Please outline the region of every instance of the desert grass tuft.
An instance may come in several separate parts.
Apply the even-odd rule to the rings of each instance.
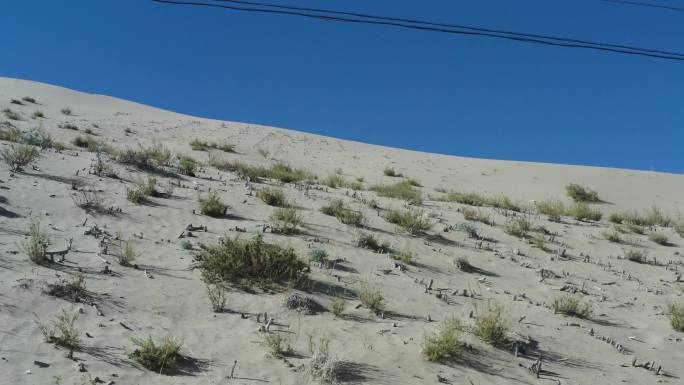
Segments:
[[[289,207],[290,203],[285,196],[285,194],[282,189],[271,187],[266,187],[257,191],[257,196],[265,203],[271,206],[280,207]]]
[[[354,226],[358,227],[362,225],[364,217],[362,213],[358,211],[353,210],[347,207],[341,199],[335,199],[325,206],[321,207],[320,211],[326,215],[333,216],[337,218],[341,223]]]
[[[558,313],[570,316],[581,318],[587,318],[592,314],[591,307],[587,304],[586,304],[579,299],[568,295],[566,296],[558,297],[553,300],[552,307],[554,313]]]
[[[566,209],[564,203],[558,200],[550,200],[537,202],[535,204],[538,212],[542,214],[547,215],[548,220],[554,222],[560,222],[562,217],[566,213]]]
[[[129,358],[146,368],[153,371],[162,373],[165,370],[170,370],[174,368],[181,357],[181,350],[183,343],[182,341],[172,337],[165,337],[158,346],[149,335],[147,339],[132,338],[131,340],[136,347],[134,351],[129,354]]]
[[[80,330],[75,326],[80,314],[77,311],[72,313],[62,309],[61,314],[56,315],[51,326],[41,322],[37,315],[34,312],[36,322],[46,342],[61,346],[69,349],[69,358],[73,357],[73,351],[80,347]]]
[[[222,202],[216,193],[210,193],[206,198],[200,201],[200,212],[204,215],[212,217],[220,217],[225,215],[227,210],[227,206]]]
[[[359,289],[358,293],[358,297],[362,305],[369,309],[372,312],[377,315],[383,314],[386,306],[386,301],[382,293],[379,289],[371,287],[368,283],[362,283]]]
[[[425,217],[423,211],[419,210],[410,210],[406,211],[390,210],[386,217],[387,221],[396,225],[401,230],[413,235],[416,235],[428,230],[432,227],[432,223]]]
[[[502,346],[506,341],[506,334],[508,330],[508,325],[505,319],[504,307],[496,303],[490,303],[485,311],[477,315],[474,328],[473,333],[484,342],[494,346]]]
[[[668,237],[664,234],[660,232],[654,232],[649,235],[649,240],[660,245],[665,246],[669,246],[670,244]]]
[[[41,231],[40,224],[40,220],[37,218],[32,218],[29,225],[28,238],[24,243],[24,247],[31,261],[36,264],[41,264],[45,263],[45,256],[48,244],[48,238],[46,234]]]
[[[597,192],[584,186],[577,184],[573,183],[569,183],[566,187],[566,194],[576,202],[601,202]]]
[[[433,362],[456,358],[461,353],[463,344],[460,334],[463,327],[457,319],[448,319],[443,322],[439,331],[424,336],[424,340],[422,346],[422,355],[428,360]]]
[[[673,327],[673,329],[679,332],[684,332],[684,305],[680,304],[672,303],[667,305],[667,314],[669,318],[671,326]]]
[[[0,149],[0,158],[9,166],[11,171],[16,172],[22,171],[27,166],[39,158],[40,154],[37,148],[31,145],[23,144],[14,144],[14,143]]]
[[[276,230],[285,234],[293,234],[297,232],[299,227],[303,226],[303,218],[299,210],[293,207],[281,207],[274,210],[270,218],[273,222],[273,226]]]
[[[527,236],[528,232],[531,230],[532,226],[531,222],[528,219],[520,217],[521,218],[516,218],[511,220],[506,224],[504,229],[507,234],[522,238]]]
[[[598,221],[602,218],[602,214],[600,210],[592,208],[587,204],[583,202],[577,202],[572,206],[568,208],[566,214],[580,221],[585,221],[589,220],[594,221]]]
[[[401,199],[414,204],[422,204],[422,195],[420,191],[416,189],[407,181],[402,181],[394,184],[384,185],[386,184],[377,184],[369,187],[369,190],[374,191],[379,195],[384,197]]]

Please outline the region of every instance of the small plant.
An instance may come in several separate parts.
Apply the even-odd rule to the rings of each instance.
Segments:
[[[311,378],[320,380],[321,383],[332,384],[339,382],[337,376],[339,362],[330,354],[329,339],[322,337],[320,338],[318,343],[315,343],[312,337],[310,337],[309,346],[311,356],[310,363],[307,369],[307,373]]]
[[[414,260],[413,253],[410,251],[403,251],[405,252],[397,253],[393,253],[391,257],[395,260],[397,260],[409,265],[413,264]]]
[[[549,221],[556,222],[560,222],[562,217],[566,212],[565,206],[562,201],[556,200],[551,200],[547,201],[536,202],[535,204],[538,212],[542,214],[547,215]]]
[[[462,343],[460,339],[460,331],[462,327],[460,323],[457,319],[447,319],[442,325],[439,331],[431,334],[425,334],[422,346],[422,355],[429,361],[439,361],[447,359],[452,359],[458,356],[462,349]]]
[[[307,264],[300,260],[292,248],[286,249],[277,245],[264,243],[261,234],[254,240],[244,241],[237,238],[223,238],[219,244],[211,246],[204,245],[199,253],[194,256],[193,267],[200,270],[205,281],[209,283],[215,283],[228,282],[236,284],[250,284],[254,282],[263,286],[273,283],[288,283],[296,286],[306,282],[309,270]]]
[[[362,225],[363,221],[363,216],[361,212],[353,210],[347,207],[341,199],[337,199],[332,201],[329,205],[321,207],[320,211],[327,215],[336,217],[338,220],[344,224],[350,225],[358,227]]]
[[[600,202],[600,200],[597,192],[581,185],[573,183],[569,183],[566,187],[566,194],[576,202]]]
[[[424,216],[422,211],[413,211],[413,210],[402,212],[395,210],[391,210],[388,214],[386,218],[387,221],[394,224],[401,229],[409,234],[416,235],[430,229],[432,225]]]
[[[600,210],[591,208],[589,205],[583,202],[576,203],[567,210],[567,215],[572,217],[579,221],[588,221],[586,220],[598,221],[602,218],[602,214]]]
[[[47,284],[43,292],[48,295],[64,299],[75,303],[83,301],[88,297],[88,293],[86,289],[85,277],[81,274],[73,276],[72,280],[65,279],[61,279],[57,282]]]
[[[12,172],[20,172],[28,165],[34,162],[40,155],[36,147],[24,144],[10,144],[0,150],[0,157],[10,168]]]
[[[385,298],[382,294],[378,289],[372,288],[367,283],[363,283],[359,289],[358,296],[361,303],[372,312],[377,315],[379,315],[384,312],[386,304]]]
[[[45,261],[45,255],[47,250],[48,242],[47,235],[42,232],[40,228],[40,219],[35,218],[30,221],[28,235],[29,239],[25,242],[24,247],[31,261],[36,264],[43,264]]]
[[[124,132],[125,135],[129,135],[133,133],[132,129],[128,127],[125,127]]]
[[[467,222],[464,222],[457,225],[456,229],[463,232],[467,234],[469,238],[474,239],[478,239],[480,238],[479,233],[477,227],[472,224]]]
[[[325,250],[321,249],[312,249],[309,253],[309,255],[310,261],[318,263],[322,263],[326,261],[327,261],[328,255],[328,254]]]
[[[380,196],[405,200],[413,204],[422,204],[422,195],[420,191],[415,189],[408,181],[402,181],[394,184],[385,185],[379,184],[371,186],[368,190],[374,191]]]
[[[184,155],[178,155],[179,165],[179,169],[182,174],[194,177],[196,172],[197,166],[197,162],[192,158],[188,156]]]
[[[86,150],[93,152],[97,151],[99,146],[99,142],[96,140],[92,138],[88,137],[83,137],[79,135],[80,136],[76,136],[72,141],[72,144],[76,146],[76,147],[88,149]]]
[[[72,108],[66,107],[60,110],[62,114],[69,116],[71,116],[73,113],[71,109]]]
[[[35,98],[26,96],[27,97],[22,97],[22,100],[29,103],[36,104],[36,100]]]
[[[339,296],[337,296],[332,300],[331,305],[331,310],[333,314],[337,317],[341,316],[344,311],[346,307],[346,301],[343,297]]]
[[[466,257],[461,256],[455,259],[454,264],[456,268],[463,272],[470,272],[474,271],[474,267],[471,265]]]
[[[331,174],[321,182],[328,187],[334,188],[338,188],[343,187],[347,185],[347,183],[343,177],[341,175],[337,174]]]
[[[669,246],[669,240],[667,236],[659,232],[654,232],[649,235],[649,240],[663,246]]]
[[[160,373],[167,369],[172,369],[181,357],[180,351],[183,345],[183,341],[170,337],[165,337],[161,344],[157,345],[150,336],[146,339],[131,338],[133,344],[137,347],[133,352],[129,354],[129,358],[146,368]]]
[[[386,176],[393,177],[401,177],[402,175],[394,170],[394,168],[387,167],[383,170],[383,174]]]
[[[619,232],[615,228],[610,232],[604,232],[603,234],[604,238],[610,242],[615,243],[622,243],[623,241],[621,237]]]
[[[641,264],[647,263],[647,254],[640,250],[632,249],[630,250],[626,250],[625,253],[625,258],[630,261],[638,263],[643,263]]]
[[[584,303],[578,299],[574,297],[570,296],[564,296],[556,298],[553,302],[552,305],[555,314],[559,313],[569,316],[572,316],[580,318],[588,318],[592,312],[590,306]]]
[[[422,184],[417,180],[412,178],[408,178],[407,181],[409,184],[415,187],[422,187]]]
[[[130,241],[125,241],[121,246],[119,252],[117,256],[117,260],[120,265],[125,266],[130,266],[136,258],[137,256],[132,244]]]
[[[492,225],[495,223],[491,219],[489,215],[479,210],[470,209],[465,207],[462,211],[463,217],[467,220],[480,222],[488,225]]]
[[[277,358],[281,358],[290,354],[293,352],[290,339],[284,335],[276,332],[274,333],[269,333],[265,335],[264,341],[270,352],[272,356]]]
[[[2,111],[7,119],[19,121],[17,120],[20,120],[20,117],[18,113],[8,108],[6,108],[2,110]]]
[[[43,112],[39,110],[37,110],[33,112],[32,115],[33,118],[45,118],[45,116]]]
[[[271,219],[274,223],[274,228],[281,232],[285,234],[292,234],[296,233],[298,227],[302,226],[303,222],[302,216],[296,208],[290,207],[284,208],[278,208],[274,210],[271,216]]]
[[[204,200],[200,200],[200,212],[204,215],[215,217],[220,217],[226,214],[227,206],[221,202],[217,194],[215,193],[210,193],[208,197]]]
[[[526,237],[532,226],[529,220],[525,218],[515,218],[507,223],[505,226],[505,232],[511,235],[522,238],[522,237]]]
[[[147,201],[147,196],[148,196],[146,187],[142,186],[138,186],[135,188],[127,188],[126,196],[128,201],[133,202],[131,203],[139,204],[143,203]]]
[[[63,309],[62,310],[61,314],[56,315],[55,318],[52,322],[52,327],[41,322],[37,315],[35,315],[35,321],[38,325],[41,332],[44,337],[46,342],[67,348],[69,351],[68,358],[73,358],[73,351],[77,349],[80,345],[80,333],[75,324],[79,317],[79,313],[77,312],[70,313]]]
[[[119,152],[117,156],[117,159],[120,163],[133,165],[141,169],[147,169],[167,166],[171,159],[171,152],[160,144],[155,143],[150,147],[145,148],[141,146],[137,149],[138,150],[129,148]]]
[[[505,313],[503,307],[495,303],[490,303],[488,309],[483,313],[478,315],[475,322],[475,326],[473,331],[475,335],[481,339],[482,341],[495,346],[500,346],[505,343],[508,326],[504,318]]]
[[[288,207],[289,203],[285,196],[283,190],[276,188],[267,187],[257,191],[257,196],[265,203],[271,206],[282,207]]]
[[[257,150],[258,154],[262,156],[265,159],[267,159],[269,155],[269,152],[266,150],[262,148],[258,148]]]
[[[225,307],[226,298],[226,294],[227,290],[223,285],[219,284],[215,284],[205,283],[206,287],[207,294],[210,300],[212,307],[213,312],[220,313],[224,311]]]
[[[673,228],[677,233],[680,237],[684,238],[684,221],[683,221],[676,223],[673,227]]]
[[[674,330],[680,332],[684,332],[684,305],[680,304],[670,303],[667,308],[667,313],[669,317],[670,323]]]
[[[185,250],[192,250],[193,247],[191,242],[188,240],[183,240],[181,243],[181,248]]]
[[[371,250],[378,253],[383,253],[389,251],[391,251],[388,243],[384,243],[380,244],[378,240],[371,234],[367,234],[361,233],[355,241],[355,245],[359,247]]]

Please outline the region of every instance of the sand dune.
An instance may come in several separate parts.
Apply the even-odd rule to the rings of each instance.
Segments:
[[[93,95],[30,81],[0,78],[0,108],[11,110],[0,117],[1,151],[16,146],[7,132],[39,128],[60,144],[41,150],[39,159],[15,173],[3,162],[0,171],[0,369],[6,384],[80,384],[97,378],[104,384],[297,384],[321,382],[311,376],[312,358],[310,342],[328,338],[335,380],[340,383],[397,384],[614,384],[683,383],[684,335],[671,327],[667,304],[683,302],[678,270],[682,268],[684,239],[675,230],[684,208],[684,178],[680,175],[629,170],[466,158],[388,148],[270,127],[187,116],[105,96]],[[226,236],[248,241],[261,234],[266,243],[291,248],[311,269],[304,285],[274,284],[264,288],[228,282],[224,312],[213,312],[201,271],[192,266],[203,245],[216,245]],[[602,220],[578,220],[566,213],[555,223],[537,210],[535,202],[558,199],[568,208],[574,203],[566,194],[567,183],[576,183],[597,191],[601,201],[587,205],[603,214]],[[157,373],[130,358],[136,347],[131,338],[148,338],[159,341],[170,335],[183,341],[180,360]],[[268,178],[246,182],[239,172],[214,168],[209,158],[267,167],[280,163],[317,175],[292,184]],[[304,221],[293,235],[271,230],[275,208],[266,204],[256,193],[267,187],[280,189]],[[425,337],[437,332],[448,319],[460,320],[459,354],[430,362],[423,353]],[[81,340],[68,359],[69,349],[47,342],[35,320],[48,323],[63,310],[78,317],[74,324]],[[142,169],[119,161],[115,152],[156,146],[174,154],[167,164]],[[500,307],[506,334],[495,347],[478,337],[475,329],[491,307]],[[67,251],[36,264],[28,257],[29,226],[38,219],[49,242],[47,251]],[[492,207],[492,201],[479,208],[449,200],[446,192],[475,192],[488,198],[508,197],[520,210]],[[672,224],[617,225],[609,220],[610,214],[635,211],[644,217],[655,205]],[[382,196],[371,188],[412,179],[423,199],[420,203]],[[551,308],[554,300],[567,294],[587,304],[592,312],[586,319],[558,314]],[[337,199],[364,218],[360,226],[349,225],[319,210]],[[355,245],[361,234],[371,234],[397,253],[412,252],[412,263],[394,260],[391,252],[375,252]],[[427,226],[413,235],[388,220],[392,211],[420,214]],[[47,294],[51,287],[83,277],[85,285],[77,300]],[[96,153],[74,145],[77,136],[110,152],[101,156],[114,175],[95,174]],[[228,207],[224,216],[201,215],[199,201],[214,192]],[[387,305],[375,315],[358,298],[364,286],[381,292]],[[295,293],[322,306],[311,315],[284,306]],[[128,191],[146,183],[153,176],[155,193],[136,205],[127,198]],[[189,143],[195,140],[234,145],[234,152],[192,150]],[[118,264],[118,253],[128,241],[136,258],[129,267]],[[177,153],[197,160],[194,176],[181,172]],[[267,343],[278,335],[291,350],[276,358]],[[101,207],[93,211],[78,207],[85,193],[97,198]],[[325,250],[329,263],[310,262],[311,251]],[[345,187],[329,187],[323,182],[332,175],[344,181]],[[331,308],[345,298],[346,307],[341,315],[334,315]],[[511,224],[527,221],[531,227],[516,234]],[[541,357],[539,377],[528,369]],[[630,255],[644,254],[643,264],[625,258]],[[465,220],[464,213],[481,215],[480,220]],[[387,167],[403,176],[383,175]],[[95,224],[102,233],[92,235]]]

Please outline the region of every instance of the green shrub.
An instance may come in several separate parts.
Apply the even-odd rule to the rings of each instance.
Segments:
[[[160,144],[154,143],[151,147],[145,147],[139,146],[137,150],[128,148],[120,152],[117,159],[120,163],[132,165],[141,169],[145,169],[159,167],[163,167],[168,165],[171,159],[171,152]]]
[[[282,207],[289,207],[290,205],[284,194],[283,190],[276,188],[267,187],[257,191],[257,195],[262,201],[271,206]]]
[[[28,240],[24,243],[24,247],[31,261],[36,264],[43,264],[45,261],[45,256],[48,244],[49,244],[47,235],[41,231],[40,224],[40,219],[36,218],[32,218],[29,226],[28,235]]]
[[[470,272],[474,271],[474,267],[471,265],[466,257],[461,256],[461,257],[456,258],[455,262],[454,263],[457,269],[464,272]]]
[[[88,137],[83,137],[79,135],[80,136],[76,136],[72,141],[72,144],[80,148],[84,148],[91,152],[93,152],[97,151],[99,146],[99,142],[96,140],[92,138]]]
[[[560,222],[562,217],[566,212],[565,206],[562,201],[556,200],[550,200],[546,201],[536,202],[536,207],[538,212],[542,214],[547,215],[549,221],[556,222]]]
[[[643,263],[648,263],[647,259],[647,255],[644,251],[633,249],[629,250],[625,250],[625,258],[633,262],[640,263],[645,264]]]
[[[659,232],[654,232],[649,235],[649,240],[656,243],[660,245],[667,246],[669,245],[669,240],[667,236]]]
[[[326,261],[327,261],[328,255],[328,254],[325,250],[321,249],[312,249],[309,253],[310,260],[317,263],[322,263]]]
[[[146,202],[148,194],[146,193],[147,189],[143,186],[138,186],[134,188],[127,188],[126,196],[128,201],[136,204],[140,204]]]
[[[667,311],[671,325],[673,329],[679,332],[684,332],[684,305],[672,303],[668,305]]]
[[[69,107],[65,107],[60,110],[63,114],[68,116],[72,115],[73,112],[72,111]]]
[[[439,331],[431,334],[425,334],[422,346],[422,355],[429,361],[438,361],[456,358],[460,353],[462,349],[462,343],[460,337],[460,331],[462,327],[459,321],[455,319],[449,319],[444,321]]]
[[[402,262],[406,264],[413,264],[413,253],[410,251],[403,251],[405,252],[398,253],[394,253],[391,255],[394,260],[397,260]]]
[[[618,231],[614,228],[611,232],[604,232],[603,234],[604,238],[610,242],[615,243],[622,243],[623,241]]]
[[[234,153],[235,149],[234,145],[227,143],[222,143],[202,141],[198,139],[194,139],[190,144],[192,149],[198,151],[207,151],[210,149],[216,149],[220,150],[224,152],[229,152]]]
[[[347,186],[353,190],[360,191],[358,190],[363,190],[363,186],[362,182],[358,181],[351,181],[353,182],[349,182]]]
[[[327,215],[336,217],[338,220],[344,224],[360,227],[363,221],[363,216],[361,212],[353,210],[345,206],[344,202],[340,199],[332,200],[329,205],[321,207],[320,211]]]
[[[337,317],[339,317],[344,311],[346,307],[346,301],[343,297],[337,296],[332,300],[331,305],[331,312]]]
[[[33,118],[44,118],[45,116],[43,112],[38,110],[37,110],[33,112],[32,115]]]
[[[385,298],[379,290],[375,288],[371,288],[368,284],[365,283],[361,285],[358,293],[358,297],[362,305],[369,309],[372,312],[377,315],[379,315],[384,312],[386,304]]]
[[[264,243],[261,234],[253,240],[245,241],[235,238],[223,238],[219,244],[211,246],[203,246],[201,251],[195,255],[193,267],[200,269],[206,282],[213,283],[228,282],[234,284],[244,284],[251,285],[254,281],[260,285],[274,283],[287,283],[298,285],[306,281],[308,274],[308,269],[306,264],[298,258],[293,249],[285,249],[277,245]]]
[[[297,232],[297,228],[303,225],[303,220],[302,216],[296,208],[290,207],[285,208],[278,208],[274,210],[270,218],[274,223],[274,228],[281,232],[285,234],[293,234]]]
[[[33,104],[36,104],[36,99],[32,97],[28,97],[29,96],[25,97],[22,97],[22,100]]]
[[[321,182],[328,187],[334,188],[338,188],[343,187],[347,185],[347,183],[344,178],[340,175],[336,174],[331,174]]]
[[[525,237],[532,227],[530,221],[525,218],[515,218],[507,223],[505,226],[505,232],[511,235],[518,237]]]
[[[554,313],[558,313],[563,314],[568,316],[572,316],[580,318],[588,318],[592,313],[591,309],[589,305],[584,303],[580,300],[574,297],[567,295],[569,296],[564,296],[554,299],[552,306]]]
[[[506,340],[506,334],[508,329],[508,325],[504,318],[504,312],[503,307],[495,303],[489,305],[489,308],[483,313],[478,315],[475,322],[474,334],[484,342],[496,346],[500,346],[504,344]]]
[[[293,349],[291,345],[290,339],[284,335],[280,333],[275,332],[273,333],[267,333],[264,338],[264,341],[270,352],[272,356],[277,358],[281,358],[292,353]]]
[[[597,192],[581,185],[573,183],[569,183],[566,187],[566,194],[576,202],[601,202]]]
[[[469,238],[475,239],[479,239],[479,234],[477,229],[474,225],[470,223],[464,222],[465,223],[461,223],[456,226],[457,230],[461,231],[465,233],[469,236]]]
[[[137,256],[132,244],[130,241],[125,241],[121,246],[119,252],[117,256],[118,263],[123,266],[130,266],[136,258]]]
[[[571,216],[577,220],[582,221],[590,220],[594,221],[598,221],[602,218],[602,214],[600,210],[591,208],[587,203],[579,202],[568,208],[567,215]]]
[[[391,210],[388,214],[386,218],[387,221],[394,224],[406,232],[413,235],[419,234],[430,229],[432,225],[424,216],[423,211],[414,211],[412,210],[401,212],[397,210]]]
[[[14,120],[20,120],[20,117],[18,113],[8,108],[6,108],[2,110],[2,111],[7,119]]]
[[[402,175],[394,170],[393,168],[387,167],[383,170],[383,172],[385,176],[396,177],[401,177]]]
[[[32,128],[24,133],[22,139],[23,143],[39,147],[42,149],[53,147],[55,143],[52,138],[51,135],[41,128]]]
[[[179,163],[179,169],[182,174],[194,177],[197,167],[197,162],[192,158],[188,156],[184,155],[177,155]]]
[[[26,166],[34,162],[40,155],[36,147],[30,145],[20,144],[11,144],[0,149],[0,158],[10,167],[11,171],[16,172],[22,171]]]
[[[73,357],[73,351],[77,349],[80,345],[80,333],[75,324],[79,317],[79,313],[77,312],[69,313],[65,310],[63,308],[61,314],[56,315],[51,326],[44,324],[36,317],[35,321],[38,325],[42,335],[44,336],[46,342],[55,344],[69,349],[69,358]]]
[[[223,312],[225,306],[227,289],[221,284],[213,284],[205,283],[207,294],[210,300],[213,312],[218,313]]]
[[[684,221],[682,221],[680,222],[675,224],[673,227],[675,231],[680,237],[684,238]]]
[[[479,209],[477,210],[467,208],[463,208],[462,212],[464,219],[484,223],[489,225],[493,225],[495,223],[491,219],[489,215],[480,211]]]
[[[206,199],[200,201],[200,212],[204,215],[215,217],[220,217],[226,214],[227,206],[221,202],[217,194],[212,192]]]
[[[379,184],[371,186],[368,190],[375,191],[379,195],[384,197],[401,199],[416,204],[422,203],[422,195],[420,191],[413,188],[413,186],[407,181],[403,181],[393,184],[385,185]]]
[[[382,253],[390,251],[389,244],[387,243],[380,244],[376,238],[371,234],[365,234],[361,233],[355,241],[356,246],[374,251],[375,252]]]
[[[415,187],[422,187],[422,184],[417,180],[412,178],[408,178],[407,181],[409,184]]]
[[[192,243],[188,240],[183,240],[181,243],[181,248],[185,250],[190,250],[193,248]]]
[[[146,339],[131,338],[133,344],[137,347],[133,352],[129,354],[129,358],[148,369],[156,372],[160,372],[174,368],[178,360],[182,357],[180,351],[184,342],[171,337],[165,337],[161,344],[156,345],[150,336]]]
[[[666,227],[672,224],[672,220],[662,213],[662,212],[657,206],[653,206],[643,214],[640,214],[636,211],[615,212],[610,214],[609,219],[612,222],[618,224],[626,224],[640,226],[651,226],[658,225]]]
[[[0,140],[3,140],[18,143],[23,143],[24,139],[24,133],[19,129],[8,122],[0,122]]]
[[[449,202],[455,202],[472,206],[488,206],[519,212],[523,209],[516,203],[509,198],[504,196],[494,197],[486,197],[474,192],[469,193],[457,192],[449,192],[443,200]]]

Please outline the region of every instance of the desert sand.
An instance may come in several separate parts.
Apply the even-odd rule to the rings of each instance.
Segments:
[[[308,341],[327,337],[337,382],[353,384],[627,384],[684,383],[684,334],[672,329],[666,305],[681,302],[684,241],[671,226],[643,226],[643,233],[619,232],[620,243],[605,239],[615,226],[608,219],[610,213],[649,210],[655,205],[675,222],[684,208],[684,176],[673,174],[605,168],[464,158],[389,148],[270,127],[187,116],[105,96],[88,94],[31,81],[0,78],[0,108],[16,112],[18,120],[1,115],[0,122],[23,131],[40,127],[67,148],[44,148],[37,160],[17,173],[0,164],[0,384],[80,384],[97,379],[104,384],[300,384],[320,382],[307,373],[312,360]],[[213,245],[226,236],[249,240],[260,234],[267,243],[290,247],[311,267],[308,286],[276,285],[267,290],[246,290],[238,285],[228,285],[224,311],[213,312],[200,271],[191,267],[201,244]],[[195,176],[181,175],[171,164],[160,173],[109,160],[114,177],[92,173],[97,154],[71,144],[77,136],[88,137],[119,150],[159,145],[200,162]],[[535,210],[535,203],[553,198],[570,205],[566,184],[577,183],[597,191],[602,202],[589,205],[603,213],[601,221],[579,221],[566,215],[554,223]],[[175,370],[159,373],[143,367],[128,356],[137,348],[130,339],[151,337],[157,342],[168,335],[182,340],[182,361]],[[261,167],[281,163],[317,174],[318,181],[294,184],[265,178],[248,182],[235,172],[218,170],[207,163],[210,155]],[[281,188],[304,219],[295,235],[268,231],[273,210],[254,193],[266,186]],[[461,320],[460,354],[431,363],[422,353],[424,339],[452,317]],[[75,323],[81,340],[70,359],[68,350],[46,341],[35,319],[48,323],[63,310],[79,315]],[[492,302],[501,306],[507,329],[504,343],[494,347],[472,333],[477,319]],[[447,191],[474,192],[493,197],[506,196],[523,208],[522,213],[485,205],[477,208],[444,199]],[[30,260],[25,245],[31,220],[38,220],[49,241],[48,251],[67,251],[38,265]],[[417,204],[380,196],[368,187],[407,179],[418,181],[423,200]],[[430,228],[411,235],[385,219],[390,210],[422,212]],[[362,227],[347,225],[319,210],[337,198],[365,216]],[[173,184],[172,193],[149,197],[142,205],[127,200],[127,189],[153,175],[160,191]],[[412,263],[399,263],[388,254],[355,246],[360,233],[371,234],[394,250],[412,252]],[[584,319],[555,313],[553,299],[569,294],[589,305],[592,314]],[[46,294],[48,285],[84,278],[86,296],[75,301]],[[358,293],[364,285],[378,290],[387,302],[384,310],[376,315],[360,304]],[[228,207],[225,217],[201,215],[198,202],[214,191]],[[236,152],[194,151],[188,144],[194,139],[234,144]],[[85,210],[77,205],[79,191],[92,187],[106,211]],[[134,266],[120,266],[115,255],[119,239],[129,241],[135,252]],[[476,209],[494,223],[473,222],[476,238],[462,231],[466,209]],[[294,293],[322,305],[311,314],[284,306]],[[276,358],[264,341],[271,334],[282,335],[293,349]],[[527,236],[515,236],[506,231],[506,224],[522,216],[533,225]],[[360,184],[361,189],[325,186],[321,182],[332,174]],[[321,264],[308,261],[312,249],[323,249],[334,264]],[[335,296],[346,298],[346,309],[337,317],[330,309]],[[630,249],[646,254],[646,264],[623,258]],[[648,238],[656,231],[670,240],[662,246]],[[529,369],[541,356],[542,370],[537,375]],[[473,269],[459,269],[460,257],[466,257]],[[383,175],[388,166],[404,177]],[[14,144],[0,140],[0,149]],[[91,234],[95,226],[106,235]]]

